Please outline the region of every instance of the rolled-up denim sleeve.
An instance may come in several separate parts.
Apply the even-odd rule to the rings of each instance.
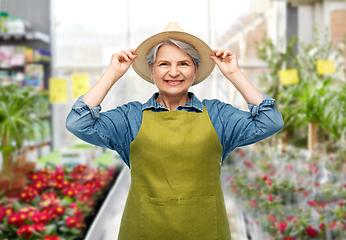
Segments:
[[[96,107],[92,108],[85,104],[81,95],[77,100],[73,106],[66,120],[66,126],[67,130],[77,137],[87,142],[99,146],[114,149],[109,138],[102,133],[109,131],[108,126],[104,124],[102,119],[100,116],[101,107],[100,105]]]
[[[117,151],[127,165],[129,166],[129,146],[135,137],[132,133],[130,126],[129,112],[133,108],[133,104],[124,105],[105,112],[101,112],[101,107],[99,106],[92,108],[85,104],[81,95],[73,106],[66,120],[66,128],[74,135],[84,141],[98,146],[108,148]],[[136,117],[133,125],[139,128],[140,124]],[[139,107],[138,111],[141,111]]]
[[[223,159],[233,150],[238,147],[249,145],[260,141],[273,135],[282,130],[284,126],[282,116],[275,106],[275,100],[264,94],[264,99],[258,106],[256,105],[248,104],[249,111],[243,111],[236,108],[229,104],[218,101],[216,101],[209,107],[211,112],[210,117],[223,147]]]

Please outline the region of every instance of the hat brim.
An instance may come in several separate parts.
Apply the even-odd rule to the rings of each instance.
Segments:
[[[135,52],[138,56],[134,61],[132,65],[136,73],[145,80],[149,82],[154,84],[151,78],[150,70],[146,62],[146,57],[151,48],[156,45],[164,41],[164,39],[168,38],[188,43],[196,49],[200,56],[201,62],[197,70],[196,79],[192,85],[196,85],[206,79],[212,72],[215,66],[215,64],[213,60],[208,57],[214,54],[211,48],[203,41],[197,37],[188,33],[179,31],[164,31],[166,32],[161,32],[150,37],[143,41],[137,48]]]

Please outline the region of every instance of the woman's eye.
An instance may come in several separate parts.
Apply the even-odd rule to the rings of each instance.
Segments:
[[[166,66],[168,64],[166,63],[160,63],[159,66]]]

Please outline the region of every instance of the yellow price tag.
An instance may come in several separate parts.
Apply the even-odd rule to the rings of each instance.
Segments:
[[[73,98],[77,98],[82,95],[86,93],[89,90],[90,86],[90,79],[89,74],[72,74],[71,79],[72,77],[72,96]]]
[[[59,78],[50,78],[49,83],[49,98],[51,103],[67,103],[68,99],[67,88],[67,79]]]
[[[29,63],[33,63],[34,61],[34,52],[33,48],[30,48],[26,47],[24,51],[25,61],[25,62]]]
[[[317,71],[318,75],[322,75],[331,74],[335,73],[336,71],[335,67],[334,62],[333,60],[324,60],[318,59],[316,65],[317,63]]]
[[[299,82],[299,78],[298,71],[295,69],[288,69],[284,70],[280,70],[279,73],[280,81],[281,85],[285,86],[288,85],[298,84]]]

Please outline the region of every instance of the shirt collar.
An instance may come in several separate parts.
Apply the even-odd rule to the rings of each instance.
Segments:
[[[190,92],[188,94],[190,101],[186,104],[182,106],[179,106],[177,110],[187,109],[191,109],[192,108],[198,111],[199,112],[203,112],[203,105],[201,101],[196,97],[194,93]],[[168,110],[166,107],[158,103],[156,100],[156,99],[160,93],[157,92],[152,95],[152,96],[147,102],[143,104],[142,108],[142,112],[143,111],[147,109],[163,109]]]

